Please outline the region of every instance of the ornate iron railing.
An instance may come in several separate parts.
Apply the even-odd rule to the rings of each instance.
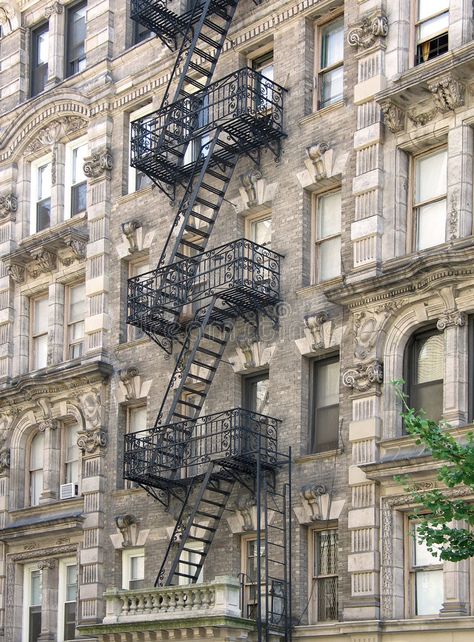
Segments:
[[[229,133],[236,139],[242,138],[243,151],[257,144],[261,146],[265,139],[275,139],[283,137],[283,106],[285,89],[257,72],[249,68],[243,68],[211,84],[206,91],[197,93],[164,107],[147,117],[132,123],[131,145],[132,165],[139,168],[146,158],[160,156],[165,160],[176,162],[176,150],[181,150],[193,140],[202,139],[212,131],[218,128]],[[234,141],[236,149],[239,145]],[[185,158],[181,163],[186,164]]]
[[[276,303],[280,300],[280,269],[281,255],[265,247],[244,239],[239,239],[204,253],[129,279],[128,284],[129,323],[145,330],[151,330],[153,325],[169,322],[171,329],[176,322],[177,316],[185,306],[189,306],[189,319],[200,309],[205,307],[213,297],[218,296],[225,304],[219,308],[220,322],[226,317],[232,318],[245,311],[258,310]],[[173,329],[179,331],[179,325]]]
[[[210,462],[221,463],[226,466],[246,470],[254,468],[258,458],[262,467],[272,468],[278,464],[277,431],[280,420],[246,410],[238,408],[202,417],[194,421],[184,421],[164,426],[157,426],[149,430],[125,435],[124,478],[140,483],[147,483],[151,480],[188,480],[201,475]]]

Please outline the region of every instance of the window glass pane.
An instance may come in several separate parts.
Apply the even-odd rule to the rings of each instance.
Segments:
[[[48,346],[47,339],[48,339],[47,335],[40,335],[33,340],[33,368],[38,369],[43,368],[47,366],[47,356]]]
[[[132,581],[144,579],[144,556],[135,556],[130,558],[130,578]]]
[[[421,250],[438,245],[446,241],[446,229],[447,203],[445,199],[431,203],[418,208],[417,219],[417,249]]]
[[[48,300],[46,297],[41,299],[36,299],[34,302],[34,326],[33,330],[34,334],[39,334],[48,331]]]
[[[442,607],[444,598],[443,591],[443,570],[435,571],[420,571],[416,572],[415,582],[416,598],[416,615],[428,615],[438,613]]]
[[[436,334],[426,338],[418,343],[417,350],[416,379],[416,383],[423,383],[443,379],[444,375],[444,334]]]
[[[420,24],[417,30],[417,41],[420,43],[440,34],[448,32],[449,24],[449,14],[445,13]]]
[[[33,439],[31,443],[30,458],[30,470],[37,470],[43,468],[43,462],[44,440],[44,433],[40,432]]]
[[[418,19],[423,20],[430,16],[432,16],[445,10],[448,11],[449,9],[449,0],[418,0]]]
[[[317,575],[329,575],[337,573],[337,533],[334,531],[323,532],[317,533]]]
[[[85,51],[86,23],[86,16],[87,4],[82,4],[69,10],[68,15],[67,59],[68,65],[67,73],[70,75],[82,71],[86,66]]]
[[[421,541],[418,535],[418,526],[415,526],[413,530],[414,561],[413,566],[424,566],[439,565],[441,562],[439,558],[436,554],[436,551],[439,551],[440,547],[436,545],[432,547],[434,552],[432,554],[428,549],[427,544],[423,541]]]
[[[48,198],[37,203],[36,212],[36,230],[37,232],[41,231],[50,227],[51,200],[52,199]]]
[[[131,408],[129,411],[129,422],[128,431],[131,433],[146,430],[147,414],[147,410],[146,406],[142,406],[135,408]]]
[[[37,201],[44,199],[51,196],[51,163],[48,163],[38,168],[37,181]]]
[[[322,281],[330,279],[340,275],[341,271],[341,237],[335,237],[319,244],[319,258],[318,273],[319,281]]]
[[[339,378],[340,370],[339,361],[335,361],[334,363],[324,364],[320,364],[316,363],[316,404],[318,408],[326,406],[334,405],[339,403]]]
[[[84,160],[86,156],[87,152],[87,143],[73,149],[72,154],[72,180],[73,184],[82,182],[86,180],[86,177],[83,171]]]
[[[42,601],[42,574],[40,570],[35,570],[31,572],[30,600],[30,606],[36,606],[41,605]]]
[[[321,68],[325,68],[342,61],[344,53],[344,29],[343,18],[340,18],[323,27],[321,31]]]
[[[49,39],[49,31],[46,29],[40,32],[36,33],[36,61],[35,61],[37,65],[49,62],[48,61]]]
[[[441,418],[443,413],[443,382],[438,383],[420,384],[415,387],[412,404],[417,410],[424,410],[428,418],[438,422]]]
[[[245,388],[244,393],[246,406],[248,410],[262,414],[267,415],[269,414],[269,381],[267,373],[266,375],[258,378],[250,378],[244,381]]]
[[[341,229],[341,192],[335,192],[319,197],[317,205],[318,229],[318,239],[320,239],[340,233]]]
[[[66,432],[66,461],[69,462],[79,459],[79,449],[77,445],[77,441],[79,434],[79,426],[76,424],[71,426],[67,427]]]
[[[341,99],[343,95],[343,68],[342,66],[321,75],[321,102],[320,107],[323,108]]]
[[[321,452],[336,449],[339,444],[339,405],[334,406],[328,406],[315,410],[314,425],[312,433],[310,446],[311,452]]]
[[[82,321],[85,316],[85,284],[81,284],[70,288],[69,322],[73,322]]]
[[[75,602],[77,597],[77,565],[70,565],[66,567],[66,602]]]
[[[256,243],[264,246],[270,247],[271,243],[271,235],[272,221],[271,217],[262,220],[251,222],[251,240]]]
[[[443,150],[433,154],[416,159],[415,175],[416,185],[416,192],[415,197],[417,203],[433,199],[446,194],[447,186],[447,151]]]

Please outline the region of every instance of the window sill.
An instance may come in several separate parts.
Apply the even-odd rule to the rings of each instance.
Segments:
[[[44,240],[49,241],[52,234],[60,236],[71,228],[75,227],[79,224],[87,222],[87,210],[57,223],[50,227],[35,233],[30,234],[19,241],[19,246],[28,245],[35,242],[39,243]]]
[[[123,342],[118,344],[115,348],[116,351],[122,351],[143,345],[148,345],[150,340],[147,336],[141,338],[133,340]]]
[[[114,210],[122,204],[128,203],[136,198],[136,197],[145,195],[152,192],[156,185],[152,184],[141,189],[123,195],[116,199],[116,204]]]
[[[328,114],[330,114],[335,111],[339,111],[341,109],[345,107],[344,100],[342,99],[328,106],[314,111],[300,119],[298,123],[300,125],[305,125],[319,119],[324,117]]]
[[[341,448],[315,453],[308,454],[295,457],[295,463],[302,464],[309,462],[336,457],[337,456],[343,454],[344,451]]]

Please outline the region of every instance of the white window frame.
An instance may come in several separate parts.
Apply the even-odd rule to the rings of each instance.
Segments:
[[[318,585],[320,580],[332,578],[336,578],[336,601],[338,605],[340,597],[339,592],[339,576],[337,572],[332,574],[324,575],[317,575],[316,571],[317,557],[320,551],[316,549],[317,536],[323,533],[336,533],[337,537],[339,536],[337,525],[332,525],[329,522],[326,528],[313,528],[308,530],[308,543],[309,553],[308,557],[309,565],[309,592],[311,596],[310,613],[310,622],[313,624],[320,622],[332,622],[337,621],[337,615],[335,620],[318,620]],[[338,545],[336,541],[336,550]]]
[[[413,59],[415,59],[415,66],[418,64],[423,64],[430,60],[417,62],[416,59],[418,47],[424,43],[428,43],[446,33],[448,37],[448,49],[449,47],[449,25],[450,19],[451,3],[448,1],[448,8],[431,14],[423,19],[419,19],[420,0],[415,0],[414,5],[412,10],[413,14],[412,22],[414,31],[414,37],[413,39],[415,52],[414,53]],[[418,31],[421,25],[430,21],[437,17],[444,15],[446,12],[448,16],[448,29],[433,33],[428,39],[422,40],[418,40]],[[444,55],[443,53],[438,55]],[[433,60],[434,58],[429,59]]]
[[[31,298],[29,302],[30,313],[29,328],[29,362],[31,370],[37,370],[48,366],[48,363],[40,368],[36,368],[35,347],[35,338],[46,335],[47,339],[47,345],[48,347],[49,331],[49,324],[47,318],[47,328],[46,332],[39,335],[34,335],[35,312],[36,302],[43,299],[48,302],[48,317],[49,315],[49,299],[48,294],[43,293],[43,295]]]
[[[128,179],[127,194],[137,193],[136,185],[137,169],[131,166],[131,126],[133,122],[149,115],[156,110],[152,103],[151,103],[129,113],[128,130],[128,148],[129,152],[128,163]]]
[[[131,574],[131,559],[137,557],[145,557],[145,551],[143,547],[139,548],[135,548],[127,549],[122,551],[122,589],[127,590],[135,590],[130,588],[130,581],[132,581]]]
[[[329,281],[333,278],[338,278],[342,272],[342,257],[340,257],[339,270],[338,274],[327,279],[322,279],[320,273],[320,248],[323,243],[340,237],[342,246],[342,191],[340,186],[335,189],[325,192],[312,195],[312,230],[311,237],[312,241],[311,278],[311,283],[313,285]],[[337,193],[341,193],[340,229],[339,233],[320,238],[319,233],[320,203],[321,199]]]
[[[257,609],[257,602],[250,599],[250,591],[251,587],[255,586],[258,592],[258,584],[249,581],[248,551],[248,547],[251,542],[255,542],[257,546],[257,535],[254,533],[241,536],[241,572],[243,575],[242,587],[243,585],[242,610],[242,615],[245,619],[252,616],[249,616],[249,606]],[[264,565],[264,554],[262,550],[265,534],[262,531],[260,540],[261,556],[261,567],[262,575],[263,577]],[[263,587],[263,582],[262,584],[261,591]]]
[[[37,232],[36,220],[38,197],[38,169],[43,166],[48,164],[52,165],[52,154],[48,154],[35,160],[30,163],[30,180],[31,178],[30,187],[30,234],[36,234]],[[51,191],[51,215],[53,210],[52,188]],[[51,219],[49,228],[44,229],[50,229],[53,225],[53,221]]]
[[[30,610],[31,586],[31,575],[33,571],[38,571],[37,563],[30,564],[25,564],[23,568],[23,598],[22,621],[22,642],[29,642],[29,632],[30,615],[29,608]],[[41,604],[41,614],[43,609]]]
[[[58,598],[57,605],[58,603],[57,614],[57,642],[65,642],[64,633],[64,618],[65,614],[67,571],[67,566],[74,566],[78,567],[77,560],[76,558],[65,558],[59,560],[58,571]],[[76,618],[77,616],[77,597],[76,599]]]
[[[64,183],[65,187],[64,208],[64,220],[70,219],[73,215],[71,210],[72,206],[71,192],[73,186],[80,183],[73,183],[73,174],[72,170],[73,158],[73,153],[75,149],[88,144],[88,140],[86,136],[70,142],[66,145],[65,154],[65,170]],[[87,179],[85,176],[86,189],[87,191]],[[88,148],[85,155],[87,156],[89,152]],[[79,212],[73,216],[76,216],[82,212]]]
[[[128,262],[128,278],[132,278],[151,271],[150,258],[148,255],[136,260]],[[146,338],[147,334],[138,327],[127,324],[127,342],[131,342],[140,340]]]
[[[407,579],[406,594],[408,596],[407,605],[408,617],[417,619],[431,617],[436,617],[440,613],[424,614],[417,615],[417,600],[416,577],[417,573],[429,571],[441,571],[444,573],[444,567],[442,561],[438,564],[416,566],[414,563],[415,559],[415,542],[413,532],[417,523],[405,516],[405,531],[408,535],[408,540],[406,544],[407,571],[406,575]],[[444,575],[443,576],[443,593],[444,591]]]
[[[84,281],[73,283],[67,287],[65,305],[65,349],[64,360],[79,359],[84,355],[85,349],[85,324],[86,310],[84,310],[84,318],[82,322],[84,323],[84,333],[81,341],[77,340],[76,342],[71,341],[71,327],[81,321],[71,322],[70,317],[71,291],[72,288],[80,286],[84,286],[84,296],[86,296],[86,286]],[[82,342],[82,354],[78,357],[70,357],[70,351],[72,346],[77,345]]]
[[[245,222],[245,236],[253,242],[257,242],[252,238],[252,231],[255,224],[269,219],[271,223],[270,230],[273,237],[273,219],[271,210],[267,210],[264,212],[260,212],[257,214],[252,214],[246,217]],[[265,244],[264,246],[271,250],[271,240],[269,244]]]
[[[61,477],[62,479],[61,483],[75,483],[78,487],[78,492],[79,492],[81,476],[81,456],[79,447],[76,444],[77,452],[77,459],[68,459],[67,451],[68,437],[67,431],[68,431],[77,426],[78,431],[80,431],[80,424],[73,422],[75,423],[71,423],[63,425],[61,434],[62,438],[62,455],[63,461],[62,472]],[[77,479],[72,482],[67,482],[67,465],[78,461],[78,466]]]
[[[343,32],[344,30],[344,13],[338,9],[335,13],[329,16],[325,19],[314,23],[314,44],[315,42],[314,53],[315,57],[314,64],[314,89],[313,111],[317,111],[329,108],[335,105],[340,105],[344,98],[344,94],[337,99],[323,106],[322,103],[322,76],[327,73],[342,67],[344,77],[344,57],[338,62],[326,67],[321,67],[322,53],[322,34],[324,29],[333,22],[343,19]]]

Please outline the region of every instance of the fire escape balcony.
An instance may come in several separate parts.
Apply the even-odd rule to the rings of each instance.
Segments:
[[[234,408],[223,412],[201,417],[193,421],[183,421],[164,426],[157,426],[145,431],[129,434],[125,436],[124,478],[143,485],[166,489],[185,486],[204,475],[208,465],[212,463],[219,468],[224,478],[227,471],[255,476],[257,465],[263,470],[273,470],[280,464],[277,445],[277,437],[278,427],[281,422],[277,419],[239,408]]]
[[[258,149],[268,147],[275,155],[279,157],[281,141],[285,136],[283,129],[284,88],[250,68],[243,68],[209,85],[206,90],[198,92],[164,107],[151,115],[132,123],[131,152],[133,166],[154,180],[169,185],[186,184],[190,176],[195,173],[206,157],[210,139],[219,131],[218,145],[211,160],[211,166],[225,166],[235,154],[247,154],[258,163]]]
[[[208,324],[218,324],[234,318],[264,311],[280,301],[280,265],[282,256],[274,251],[243,238],[226,244],[191,258],[182,260],[129,279],[128,284],[128,299],[129,311],[127,323],[140,328],[149,334],[172,338],[181,332],[198,311],[209,305],[212,299],[219,302],[213,307]]]

